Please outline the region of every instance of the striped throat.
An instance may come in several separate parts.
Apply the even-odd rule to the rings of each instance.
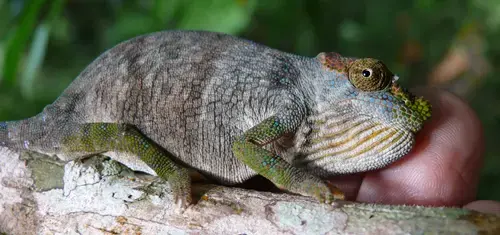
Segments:
[[[369,116],[359,115],[340,115],[334,112],[330,112],[315,116],[310,117],[308,122],[301,129],[296,139],[296,145],[299,150],[297,155],[294,160],[298,164],[313,169],[321,175],[331,175],[361,172],[377,169],[384,167],[404,156],[410,151],[414,144],[414,133],[410,131],[381,123]]]

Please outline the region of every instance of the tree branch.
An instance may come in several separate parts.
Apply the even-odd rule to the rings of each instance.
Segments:
[[[280,194],[217,186],[203,185],[194,187],[194,194],[198,194],[198,202],[181,213],[175,211],[168,183],[163,182],[152,176],[135,172],[116,162],[101,156],[95,156],[85,160],[61,164],[57,159],[30,153],[20,155],[5,149],[0,149],[0,231],[9,234],[189,234],[354,234],[420,234],[425,233],[442,234],[500,234],[500,217],[462,209],[380,205],[349,202],[339,202],[332,205],[320,204],[309,198],[287,194]]]

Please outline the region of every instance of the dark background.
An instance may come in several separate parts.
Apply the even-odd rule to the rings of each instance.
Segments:
[[[373,57],[381,59],[399,76],[402,83],[407,86],[438,86],[450,90],[467,100],[477,112],[483,122],[486,138],[486,158],[479,189],[479,199],[500,200],[500,145],[497,140],[500,136],[500,92],[495,92],[500,86],[499,74],[500,50],[500,0],[418,0],[412,1],[390,0],[343,0],[121,0],[0,0],[0,120],[12,120],[25,118],[40,112],[44,106],[52,102],[85,67],[101,53],[119,42],[144,33],[170,29],[199,29],[223,32],[244,37],[281,50],[314,57],[321,51],[335,51],[345,55],[360,57]]]

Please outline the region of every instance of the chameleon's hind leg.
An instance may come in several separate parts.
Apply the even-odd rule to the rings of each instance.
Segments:
[[[77,152],[94,153],[110,151],[124,152],[136,155],[154,171],[159,177],[169,182],[173,190],[175,202],[184,208],[191,203],[191,183],[188,170],[174,162],[172,159],[172,155],[141,133],[138,129],[133,126],[128,124],[106,123],[89,123],[85,124],[78,124],[78,127],[63,139],[62,146],[66,153]]]

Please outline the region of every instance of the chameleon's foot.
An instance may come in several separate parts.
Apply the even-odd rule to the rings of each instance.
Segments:
[[[314,197],[315,198],[322,203],[326,203],[329,204],[336,200],[344,200],[345,196],[343,192],[339,189],[333,185],[329,183],[325,183],[325,182],[315,177],[308,177],[308,178],[299,183],[296,187],[293,187],[293,191],[304,196]]]
[[[189,174],[187,169],[181,169],[168,177],[168,181],[171,186],[173,193],[173,199],[175,204],[177,208],[182,210],[187,208],[192,202],[191,187],[191,182]]]

